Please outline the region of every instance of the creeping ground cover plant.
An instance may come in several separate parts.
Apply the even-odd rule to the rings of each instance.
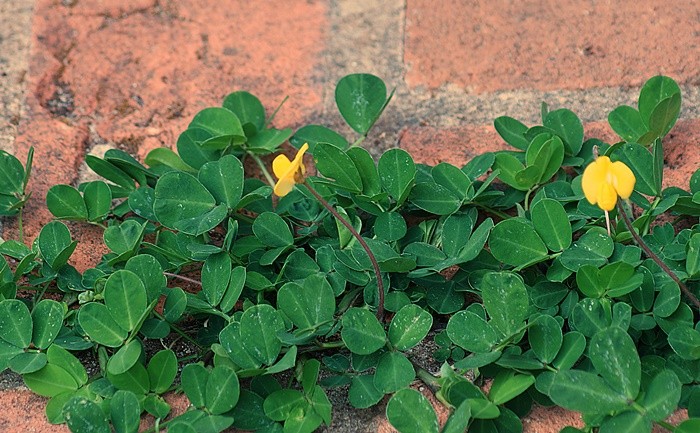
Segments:
[[[143,415],[156,420],[149,432],[214,433],[233,428],[264,433],[310,433],[333,423],[333,406],[326,392],[335,387],[357,409],[386,403],[386,420],[401,433],[517,433],[533,405],[557,406],[581,413],[583,427],[565,427],[562,432],[645,433],[655,426],[678,433],[700,432],[700,169],[683,185],[664,188],[664,141],[681,111],[681,91],[673,79],[658,75],[643,85],[637,107],[620,106],[607,117],[619,139],[615,144],[584,136],[581,120],[570,110],[542,105],[542,123],[528,126],[509,116],[495,119],[495,129],[512,149],[477,156],[462,166],[417,164],[406,150],[391,149],[376,157],[360,146],[392,98],[382,80],[366,73],[342,77],[334,92],[339,113],[354,132],[351,138],[318,124],[293,130],[272,128],[273,117],[255,96],[242,90],[228,95],[221,106],[200,110],[177,140],[176,149],[156,148],[141,162],[119,149],[86,158],[87,165],[103,179],[76,185],[54,185],[46,195],[46,205],[55,218],[29,243],[20,229],[33,157],[24,163],[0,151],[0,214],[17,220],[17,239],[0,240],[0,367],[21,375],[29,390],[47,398],[46,417],[50,423],[65,423],[73,433],[136,433]],[[81,274],[69,261],[77,244],[71,232],[83,224],[101,226],[107,254]],[[173,414],[164,393],[183,392],[191,404],[184,413]],[[450,414],[443,425],[417,383],[424,384]],[[665,420],[679,408],[687,409],[688,419],[675,426]],[[89,373],[81,360],[98,360]]]

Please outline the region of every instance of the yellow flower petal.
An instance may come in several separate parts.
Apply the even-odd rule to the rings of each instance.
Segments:
[[[294,180],[289,178],[284,178],[279,180],[275,185],[274,190],[274,194],[279,197],[283,197],[287,195],[293,188],[295,184]]]
[[[292,163],[285,155],[281,154],[274,159],[272,164],[273,172],[278,179],[283,177],[289,169]]]
[[[609,182],[604,182],[600,184],[597,196],[597,203],[600,208],[605,211],[610,211],[614,209],[617,201],[617,194],[614,188]]]
[[[628,199],[632,193],[636,182],[636,178],[631,170],[627,165],[620,161],[616,161],[610,165],[610,172],[612,175],[612,185],[620,197],[624,199]]]
[[[582,177],[582,189],[587,200],[592,204],[596,204],[598,200],[599,185],[605,182],[606,172],[605,174],[604,163],[598,163],[603,159],[608,157],[601,157],[594,161],[587,166]]]
[[[304,183],[305,166],[303,164],[303,156],[309,147],[306,142],[299,150],[292,162],[285,155],[278,155],[273,162],[273,171],[278,180],[274,188],[274,192],[277,196],[282,197],[288,194],[293,188],[296,183]]]

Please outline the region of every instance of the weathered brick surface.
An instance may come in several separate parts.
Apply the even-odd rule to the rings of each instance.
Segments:
[[[30,187],[34,195],[26,210],[33,217],[27,221],[26,232],[31,240],[51,218],[43,202],[49,186],[59,183],[75,184],[86,152],[96,144],[109,143],[142,159],[151,149],[162,146],[174,147],[178,136],[196,112],[208,106],[219,105],[226,94],[243,88],[258,95],[270,111],[289,94],[290,98],[277,117],[277,123],[287,126],[299,125],[321,107],[321,88],[314,84],[327,30],[326,3],[319,1],[294,0],[281,9],[273,2],[260,3],[237,0],[224,4],[211,0],[161,1],[150,0],[106,1],[65,1],[39,0],[35,7],[32,34],[32,47],[27,83],[27,112],[20,125],[15,147],[20,158],[24,158],[30,146],[35,146],[35,170]],[[103,252],[98,231],[80,228],[76,236],[87,242],[80,246],[73,259],[80,269],[94,262]]]
[[[408,64],[406,80],[409,85],[436,88],[448,83],[456,84],[476,92],[484,92],[509,89],[579,89],[604,86],[639,86],[651,75],[662,73],[672,76],[681,82],[697,83],[700,67],[697,56],[688,55],[700,49],[700,4],[693,2],[672,2],[656,0],[594,2],[529,0],[521,1],[407,0],[405,57]]]

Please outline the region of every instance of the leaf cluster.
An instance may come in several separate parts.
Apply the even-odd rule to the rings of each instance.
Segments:
[[[616,144],[585,137],[581,121],[569,109],[542,107],[542,125],[527,126],[512,117],[496,118],[495,129],[514,150],[481,154],[462,166],[417,164],[406,150],[390,149],[376,159],[360,145],[392,98],[381,78],[358,73],[339,80],[335,93],[338,112],[356,134],[353,141],[322,125],[307,125],[296,130],[271,128],[273,117],[253,94],[241,91],[228,95],[221,106],[200,110],[177,140],[176,151],[163,147],[150,152],[142,163],[116,148],[101,157],[87,156],[87,165],[105,180],[51,187],[45,200],[54,217],[30,246],[20,239],[0,242],[0,370],[11,369],[36,393],[50,398],[45,414],[52,423],[66,423],[72,432],[136,432],[144,411],[173,433],[219,432],[229,427],[261,432],[311,432],[332,422],[332,406],[325,391],[345,385],[349,402],[356,408],[369,408],[390,394],[386,417],[400,433],[518,432],[532,405],[554,405],[581,412],[587,427],[565,431],[648,432],[680,406],[692,417],[674,431],[695,431],[700,420],[700,334],[697,309],[688,297],[700,295],[700,170],[693,174],[688,189],[663,187],[663,142],[680,113],[681,90],[670,77],[653,77],[641,90],[638,108],[620,106],[609,115],[610,126],[621,138]],[[649,250],[644,252],[615,210],[612,234],[604,231],[604,212],[586,202],[581,187],[581,171],[599,154],[627,163],[638,180],[630,202],[637,210],[632,226]],[[268,159],[287,141],[297,148],[308,142],[317,173],[280,200],[273,197]],[[0,214],[21,216],[31,164],[0,153]],[[77,245],[63,219],[101,226],[107,252],[95,266],[79,273],[69,260]],[[418,379],[428,384],[452,413],[442,428],[427,398],[409,386]],[[182,390],[192,405],[183,415],[171,416],[164,392]],[[433,340],[433,359],[444,364],[436,376],[413,358]],[[364,239],[374,257],[369,257],[354,234],[316,199],[315,191]],[[87,350],[99,360],[99,371],[89,376],[76,355]],[[178,341],[186,341],[190,354],[176,351]],[[661,215],[672,215],[675,224],[657,222]],[[379,265],[381,285],[373,268],[372,258]]]

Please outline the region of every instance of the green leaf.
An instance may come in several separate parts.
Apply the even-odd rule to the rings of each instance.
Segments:
[[[638,139],[648,132],[647,127],[640,113],[632,107],[626,105],[622,105],[613,110],[608,116],[608,121],[612,129],[622,138],[628,142],[637,142]]]
[[[477,314],[468,310],[464,310],[456,313],[449,319],[447,327],[447,333],[451,341],[455,344],[470,352],[479,353],[490,352],[498,340],[497,334],[493,327]]]
[[[31,314],[25,303],[19,300],[13,299],[8,299],[0,302],[0,338],[13,345],[20,348],[27,348],[31,342],[33,325]]]
[[[415,378],[415,371],[412,364],[403,354],[396,352],[386,352],[380,359],[377,365],[374,380],[375,385],[377,389],[385,393],[390,393],[395,392],[403,388],[408,387]]]
[[[233,309],[241,294],[245,284],[246,276],[246,271],[244,267],[240,266],[232,269],[229,284],[219,305],[219,308],[222,312],[227,313]]]
[[[125,373],[134,366],[139,359],[142,353],[142,346],[138,340],[132,340],[132,341],[121,347],[109,360],[107,364],[107,370],[110,374],[117,375]]]
[[[560,109],[549,112],[544,120],[544,126],[554,131],[563,141],[565,146],[566,154],[570,156],[574,156],[578,155],[582,147],[584,133],[582,124],[579,118],[571,110],[565,109]]]
[[[526,169],[521,161],[512,154],[508,152],[500,152],[495,155],[495,158],[493,168],[499,172],[499,178],[508,185],[518,190],[526,191],[532,187],[537,180],[536,178],[532,183],[524,183],[516,176]]]
[[[411,349],[419,343],[426,337],[432,326],[433,320],[432,315],[417,305],[413,304],[408,304],[397,311],[390,324],[388,334],[389,341],[397,350],[404,351]]]
[[[681,93],[676,93],[671,96],[660,101],[652,112],[649,118],[649,130],[659,137],[664,137],[671,129],[675,124],[680,113],[681,105]]]
[[[695,233],[689,240],[686,246],[686,271],[690,278],[696,278],[700,277],[700,233]]]
[[[173,383],[178,371],[178,363],[175,353],[171,350],[161,350],[151,358],[147,367],[151,389],[154,393],[161,394],[167,391]]]
[[[360,175],[362,181],[363,187],[362,191],[364,195],[371,196],[381,193],[381,184],[376,164],[374,159],[368,151],[359,147],[354,147],[347,150],[346,153],[352,160]]]
[[[495,119],[494,126],[499,135],[503,138],[505,142],[518,149],[525,150],[529,147],[529,142],[525,136],[528,129],[528,127],[516,119],[506,116],[502,116]]]
[[[348,393],[348,399],[353,407],[361,409],[368,408],[378,403],[385,394],[377,389],[374,383],[374,375],[361,375],[353,377]]]
[[[119,390],[113,396],[109,404],[111,421],[116,433],[137,433],[139,428],[141,409],[138,399],[135,394],[129,391]]]
[[[675,428],[674,433],[695,433],[700,430],[700,419],[696,418],[692,418],[681,423]]]
[[[378,162],[378,171],[381,184],[383,189],[397,202],[397,206],[401,205],[408,195],[415,181],[416,175],[416,168],[412,158],[407,152],[401,149],[391,149],[382,154]]]
[[[244,170],[241,161],[236,157],[232,155],[226,155],[217,161],[209,162],[203,165],[200,169],[198,175],[198,179],[205,188],[212,194],[215,199],[217,204],[224,204],[231,209],[235,209],[241,199],[243,190]]]
[[[95,181],[87,183],[83,192],[83,200],[84,200],[88,215],[88,220],[94,222],[102,220],[109,212],[112,204],[112,193],[108,185],[102,181]]]
[[[206,387],[209,375],[206,369],[200,364],[196,364],[192,363],[185,366],[182,370],[181,376],[182,388],[192,405],[197,408],[205,406],[205,401]]]
[[[496,259],[507,264],[514,266],[524,266],[544,259],[547,255],[548,251],[546,246],[529,221],[519,217],[514,217],[500,222],[492,229],[489,240],[489,245],[491,252]]]
[[[88,211],[82,196],[76,189],[68,185],[54,185],[47,193],[46,200],[47,206],[50,212],[58,219],[88,220]]]
[[[206,213],[214,208],[216,204],[214,197],[209,192],[194,176],[183,172],[169,172],[162,176],[156,185],[155,190],[154,212],[159,222],[169,228],[176,229],[177,224],[181,221],[200,218]]]
[[[24,352],[13,357],[9,362],[9,366],[12,371],[18,374],[25,374],[35,372],[44,367],[47,363],[47,358],[45,354],[40,352]]]
[[[271,212],[263,212],[254,220],[252,228],[254,235],[265,245],[271,247],[284,247],[292,245],[294,241],[293,236],[286,222],[278,214]]]
[[[221,301],[229,285],[231,276],[232,266],[231,258],[227,252],[220,252],[209,256],[202,267],[201,276],[202,291],[207,301],[213,306],[217,306]]]
[[[68,372],[73,378],[79,386],[85,385],[88,381],[87,371],[80,361],[73,355],[65,349],[53,343],[46,351],[48,362],[53,365],[60,367]]]
[[[660,421],[664,420],[676,410],[681,397],[681,389],[682,385],[677,376],[672,370],[664,369],[655,376],[647,388],[643,399],[640,404],[645,408],[647,417],[655,421]]]
[[[562,370],[555,374],[550,390],[549,396],[555,404],[567,409],[584,413],[599,414],[606,414],[623,409],[627,406],[627,400],[624,395],[616,393],[601,377],[589,372],[577,370]]]
[[[197,217],[194,217],[176,222],[174,226],[175,229],[187,234],[191,234],[195,236],[199,236],[213,229],[227,217],[228,211],[227,207],[224,205],[218,205],[209,211]]]
[[[128,197],[128,205],[131,210],[138,215],[146,219],[153,221],[157,221],[153,208],[155,197],[155,192],[153,188],[147,187],[141,187],[136,190],[131,192]]]
[[[304,404],[304,397],[302,393],[296,390],[288,389],[283,389],[271,393],[265,400],[263,404],[264,412],[266,416],[275,421],[283,421],[290,417],[294,410]]]
[[[280,130],[272,128],[268,128],[261,131],[249,138],[248,142],[247,151],[253,153],[267,154],[278,150],[279,146],[288,140],[291,136],[293,132],[290,128]]]
[[[560,257],[562,265],[567,269],[576,272],[581,266],[588,265],[592,265],[598,267],[603,265],[607,262],[607,258],[612,255],[614,248],[612,239],[603,231],[591,229],[580,237],[577,241],[564,251]]]
[[[528,329],[528,340],[533,351],[539,360],[546,364],[551,364],[561,349],[563,341],[562,328],[558,321],[551,316],[547,315],[543,315],[536,318],[530,325]]]
[[[169,148],[163,147],[152,149],[144,158],[144,162],[151,167],[158,167],[164,171],[169,171],[170,169],[183,172],[193,173],[196,171],[184,162],[176,153]],[[167,170],[160,166],[168,167]]]
[[[661,287],[654,303],[653,312],[655,317],[669,317],[677,310],[681,300],[681,296],[680,287],[674,281],[669,281],[661,286]]]
[[[524,283],[519,275],[508,272],[489,272],[482,278],[481,291],[484,306],[492,321],[488,323],[505,336],[509,336],[518,333],[528,315],[529,298]]]
[[[104,230],[103,238],[106,246],[115,253],[119,255],[126,253],[134,254],[138,248],[143,237],[145,229],[145,224],[141,224],[134,220],[128,220],[116,225],[111,226]]]
[[[330,144],[324,143],[318,143],[313,154],[317,170],[324,176],[334,180],[334,185],[340,188],[359,193],[363,188],[362,180],[359,172],[353,161],[345,152]]]
[[[0,194],[13,195],[16,193],[21,194],[24,189],[23,180],[25,176],[25,171],[20,161],[14,156],[3,150],[0,150]]]
[[[610,156],[613,161],[622,161],[631,169],[636,179],[635,190],[643,194],[650,195],[657,195],[661,192],[656,190],[653,172],[654,163],[652,154],[642,145],[635,143],[625,143],[619,147],[615,148]]]
[[[562,205],[558,200],[550,199],[542,199],[535,204],[531,210],[531,220],[536,231],[550,250],[556,252],[561,251],[569,247],[572,241],[572,229],[567,214]]]
[[[42,349],[48,348],[57,336],[60,331],[63,324],[64,312],[64,305],[56,301],[48,299],[43,299],[36,304],[32,313],[33,330],[32,337],[32,341],[35,347]]]
[[[229,110],[235,114],[243,125],[248,123],[253,125],[259,133],[264,128],[266,115],[264,107],[258,98],[250,93],[245,91],[238,91],[227,95],[223,102],[223,107]]]
[[[116,375],[112,374],[107,371],[107,377],[109,380],[117,389],[126,390],[133,392],[139,396],[145,395],[150,390],[149,377],[147,371],[141,362],[137,362],[127,372]]]
[[[429,401],[418,391],[411,389],[402,389],[392,396],[387,405],[386,410],[386,417],[390,424],[400,433],[438,433],[439,428],[437,417]]]
[[[410,195],[410,201],[418,207],[428,212],[438,215],[449,215],[460,209],[461,202],[450,190],[434,182],[417,183],[411,190]]]
[[[187,297],[184,291],[178,287],[169,289],[166,298],[163,311],[164,316],[166,320],[172,323],[177,322],[184,312],[187,305]]]
[[[125,269],[132,272],[138,276],[144,284],[147,293],[148,303],[152,302],[156,298],[160,297],[161,293],[166,287],[167,281],[163,273],[163,269],[154,256],[146,254],[140,254],[129,259],[126,264]]]
[[[627,411],[606,419],[600,426],[599,433],[651,433],[652,427],[652,421],[638,412]]]
[[[671,347],[682,359],[691,360],[691,361],[700,359],[700,331],[687,326],[679,326],[672,329],[668,334],[668,342]]]
[[[647,126],[649,124],[652,113],[661,101],[681,92],[680,88],[673,79],[661,75],[650,78],[644,85],[641,90],[638,105],[639,111]]]
[[[238,378],[234,370],[223,366],[216,366],[210,371],[208,381],[207,379],[205,398],[207,408],[211,413],[216,415],[223,414],[231,410],[235,406],[238,401],[240,393],[240,388]]]
[[[639,392],[641,380],[641,362],[635,344],[627,332],[618,327],[614,326],[598,332],[591,340],[588,355],[596,370],[615,391],[625,395],[629,400],[634,400]]]
[[[512,370],[504,370],[495,377],[489,392],[489,398],[495,405],[500,405],[508,402],[525,392],[531,385],[535,383],[535,377],[530,374],[518,374]]]
[[[467,430],[471,416],[471,407],[469,401],[465,400],[457,407],[454,410],[446,422],[441,433],[463,433]]]
[[[65,264],[78,243],[71,241],[71,236],[69,230],[62,222],[56,221],[52,221],[45,225],[41,230],[38,241],[39,248],[42,256],[45,261],[53,270],[57,270]]]
[[[342,321],[342,325],[341,336],[348,349],[353,353],[361,355],[368,355],[377,351],[385,345],[386,335],[383,327],[374,315],[369,310],[353,307],[344,314]]]
[[[131,271],[123,270],[118,270],[111,275],[106,281],[104,291],[105,304],[115,322],[122,328],[128,331],[133,331],[148,308],[146,291],[143,283],[139,277]]]
[[[321,143],[325,143],[330,144],[342,150],[346,149],[349,143],[343,136],[328,128],[320,125],[306,125],[301,128],[290,138],[290,142],[294,147],[298,149],[306,142],[309,146],[309,153],[314,154],[316,144]]]
[[[335,90],[335,98],[337,106],[342,116],[350,127],[360,134],[366,135],[378,118],[387,102],[386,87],[383,81],[379,78],[373,75],[367,74],[353,74],[343,77],[338,83]]]
[[[209,107],[197,113],[189,124],[188,128],[200,128],[210,133],[213,138],[222,137],[229,139],[234,143],[239,144],[245,142],[246,138],[239,118],[230,109],[215,107]],[[217,141],[217,145],[212,148],[223,148],[228,145],[218,145],[224,141]]]
[[[134,180],[123,171],[112,163],[91,155],[86,155],[85,158],[86,164],[97,174],[119,186],[124,188],[129,191],[134,190],[135,188]]]
[[[219,159],[220,151],[215,149],[205,149],[200,144],[213,136],[210,133],[200,128],[189,128],[180,134],[177,141],[177,150],[183,162],[194,169],[198,169],[205,163]]]
[[[381,239],[389,241],[395,241],[401,239],[406,235],[407,229],[406,221],[400,213],[396,212],[384,212],[377,217],[374,224],[374,231],[376,236]]]
[[[245,349],[258,361],[267,365],[272,365],[281,351],[282,346],[277,334],[285,329],[284,323],[279,313],[272,307],[268,305],[257,305],[246,309],[241,318],[240,325],[240,335]]]
[[[454,196],[461,200],[467,199],[467,195],[472,182],[464,172],[458,168],[450,164],[442,162],[438,164],[431,170],[431,174],[435,182],[443,187],[448,189]]]
[[[58,366],[48,363],[41,370],[23,375],[24,382],[30,390],[39,395],[46,397],[52,397],[65,392],[77,391],[78,385],[73,377],[64,369]]]
[[[110,425],[102,409],[95,403],[82,396],[75,396],[69,400],[64,406],[62,412],[68,426],[72,432],[81,433],[85,432],[96,433],[111,433]]]
[[[316,275],[312,275],[305,279],[303,286],[293,282],[289,282],[283,285],[278,291],[277,304],[281,312],[290,319],[292,323],[300,329],[308,329],[313,328],[321,324],[332,320],[335,309],[335,296],[331,286],[323,276]]]
[[[109,347],[118,347],[122,345],[127,336],[127,331],[116,322],[105,305],[94,302],[85,304],[81,307],[78,316],[78,320],[81,327],[90,338],[99,344]]]

